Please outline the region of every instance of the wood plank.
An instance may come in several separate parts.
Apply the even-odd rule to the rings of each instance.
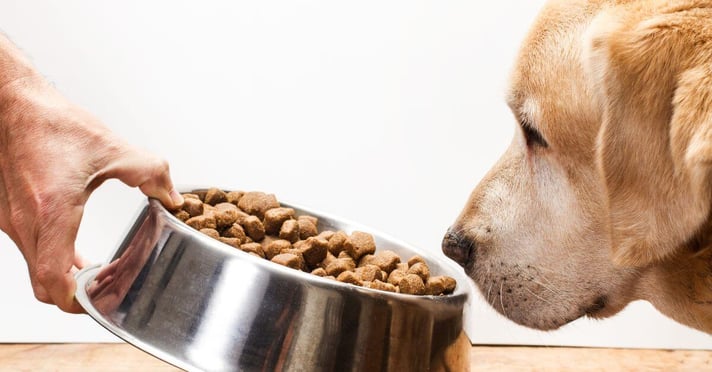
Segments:
[[[125,344],[97,343],[95,344],[0,344],[0,371],[137,371],[154,371],[159,372],[180,370],[130,345]]]
[[[474,346],[471,352],[471,361],[472,371],[603,371],[697,371],[712,370],[712,351],[700,350],[668,350],[634,349],[586,348],[556,347]]]
[[[487,346],[474,346],[471,351],[471,371],[655,371],[691,371],[712,370],[712,351],[586,348],[548,347]],[[77,371],[81,370],[112,371],[180,371],[128,344],[96,344],[0,344],[0,371]]]

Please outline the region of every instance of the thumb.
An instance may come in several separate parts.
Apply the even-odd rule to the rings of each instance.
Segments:
[[[129,148],[129,150],[120,154],[117,158],[113,159],[102,172],[101,181],[111,178],[115,178],[132,187],[138,187],[146,196],[155,198],[161,201],[161,203],[169,209],[178,209],[183,203],[183,198],[175,189],[170,175],[169,166],[167,161],[147,152],[133,148]]]

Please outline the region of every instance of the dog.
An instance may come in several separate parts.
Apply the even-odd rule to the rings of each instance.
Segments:
[[[544,6],[523,43],[513,69],[506,98],[518,127],[511,145],[473,191],[461,213],[447,231],[442,244],[443,252],[462,266],[488,302],[502,315],[522,325],[541,330],[553,330],[581,317],[604,318],[615,314],[633,300],[648,300],[662,313],[683,324],[712,334],[712,1],[614,1],[554,0]]]

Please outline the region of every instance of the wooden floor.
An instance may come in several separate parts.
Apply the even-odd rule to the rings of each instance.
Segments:
[[[608,349],[544,347],[508,347],[474,346],[471,352],[471,371],[684,371],[701,371],[712,370],[712,351]],[[177,369],[127,344],[0,344],[0,371],[177,371]]]

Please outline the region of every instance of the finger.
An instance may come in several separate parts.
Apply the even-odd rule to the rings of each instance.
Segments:
[[[128,185],[132,187],[139,187],[142,192],[146,195],[160,200],[163,205],[170,209],[178,209],[183,203],[183,198],[175,189],[170,174],[169,166],[167,162],[148,153],[138,150],[133,149],[124,153],[110,164],[105,171],[106,178],[116,178]]]
[[[75,257],[74,244],[83,212],[83,205],[77,205],[66,208],[62,217],[47,218],[40,228],[37,240],[37,255],[35,265],[35,276],[38,283],[46,292],[52,302],[65,312],[75,313],[84,312],[75,299],[76,283],[71,270],[74,265]]]
[[[73,264],[76,268],[80,270],[84,268],[88,264],[87,262],[79,253],[75,252],[73,263]]]

